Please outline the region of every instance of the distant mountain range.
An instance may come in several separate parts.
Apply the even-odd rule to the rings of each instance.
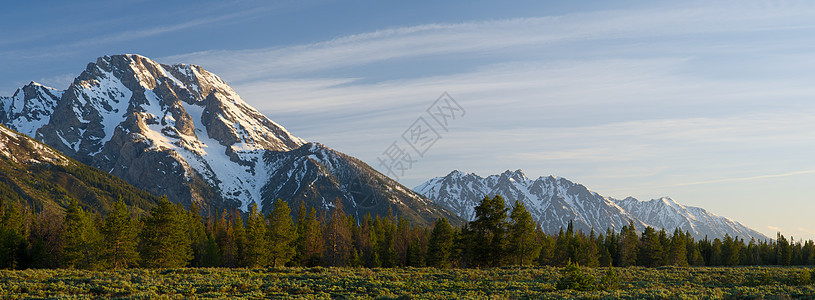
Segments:
[[[482,177],[472,173],[454,171],[443,177],[433,178],[413,189],[467,220],[474,219],[474,209],[485,196],[501,195],[510,207],[518,200],[524,204],[545,232],[556,233],[573,220],[574,228],[587,232],[592,229],[599,233],[605,232],[606,227],[618,231],[631,220],[640,231],[646,226],[657,228],[664,228],[669,231],[678,228],[688,231],[697,239],[722,237],[726,234],[746,239],[768,240],[768,237],[735,221],[709,212],[701,208],[684,206],[667,197],[648,201],[640,201],[630,197],[622,200],[606,197],[591,191],[586,187],[563,178],[550,177],[540,177],[534,180],[527,178],[521,170],[507,171],[501,174]]]
[[[296,209],[301,201],[309,207],[329,209],[336,198],[341,200],[347,213],[361,217],[365,214],[384,215],[389,211],[416,224],[431,224],[436,218],[447,217],[455,222],[460,220],[428,199],[380,173],[361,161],[320,144],[307,142],[295,136],[247,104],[220,78],[198,66],[181,64],[164,65],[138,55],[103,56],[88,65],[65,91],[57,90],[33,82],[19,89],[10,97],[0,97],[0,123],[43,142],[79,162],[101,169],[155,195],[167,195],[170,200],[187,205],[195,203],[209,212],[235,207],[246,209],[250,203],[259,203],[263,211],[269,211],[274,200],[278,198],[285,200]]]

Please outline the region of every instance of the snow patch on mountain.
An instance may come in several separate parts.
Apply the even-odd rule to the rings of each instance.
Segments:
[[[611,229],[617,232],[630,221],[634,221],[636,227],[641,229],[647,226],[669,230],[680,228],[689,232],[697,238],[712,237],[722,237],[726,234],[746,238],[767,239],[767,237],[737,222],[716,215],[696,207],[687,207],[667,197],[644,202],[630,197],[622,200],[605,197],[581,185],[562,178],[551,176],[538,178],[534,180],[527,178],[521,170],[509,171],[484,178],[473,173],[466,173],[456,170],[443,177],[433,178],[418,186],[414,190],[467,220],[475,219],[474,209],[484,197],[498,195],[504,198],[509,208],[517,201],[523,203],[545,232],[554,233],[567,226],[569,221],[573,221],[575,228],[586,231]]]

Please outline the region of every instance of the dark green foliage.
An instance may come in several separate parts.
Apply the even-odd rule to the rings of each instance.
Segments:
[[[102,238],[92,216],[84,211],[78,204],[76,200],[72,199],[66,212],[64,223],[65,224],[63,236],[65,240],[65,244],[63,256],[64,262],[64,266],[70,268],[83,268],[87,269],[97,267],[99,259],[99,251],[102,242]]]
[[[166,197],[162,197],[157,206],[153,208],[150,214],[144,218],[144,227],[141,233],[141,250],[142,266],[156,268],[166,268],[185,267],[192,258],[191,242],[185,225],[187,224],[183,209],[167,200]]]
[[[135,266],[139,258],[137,250],[138,242],[135,220],[131,215],[124,202],[121,199],[104,219],[101,232],[104,237],[100,254],[100,259],[103,266],[115,269]]]
[[[787,239],[779,233],[777,241],[750,241],[746,246],[744,239],[727,237],[695,241],[689,233],[676,228],[672,234],[647,228],[639,235],[631,222],[617,233],[609,229],[597,237],[592,229],[588,234],[569,226],[555,235],[544,234],[538,227],[532,230],[523,205],[518,202],[507,219],[505,208],[493,202],[495,198],[486,198],[475,221],[458,228],[452,227],[446,219],[439,219],[432,229],[415,226],[405,218],[364,216],[361,220],[343,214],[342,203],[337,201],[330,217],[318,217],[315,208],[299,207],[296,227],[286,202],[279,200],[265,218],[253,204],[246,218],[237,210],[202,218],[194,205],[188,210],[162,199],[148,216],[139,218],[134,209],[121,199],[105,216],[86,212],[77,199],[69,199],[68,209],[63,212],[57,207],[46,207],[41,212],[0,198],[0,261],[2,268],[121,268],[144,267],[152,268],[189,266],[202,267],[324,266],[391,267],[484,268],[488,266],[527,265],[565,266],[570,261],[585,267],[632,266],[772,265],[777,264],[804,265],[812,263],[815,252],[813,241]],[[787,275],[782,283],[799,285],[813,280],[810,271]],[[607,285],[598,274],[600,288]]]
[[[454,232],[452,227],[445,218],[440,218],[435,224],[430,236],[426,261],[428,266],[440,268],[449,268],[451,265],[451,257],[453,249],[453,236]]]
[[[469,223],[473,232],[475,240],[474,248],[474,264],[479,267],[500,266],[502,265],[506,256],[507,209],[504,200],[501,196],[497,195],[493,197],[485,197],[479,205],[475,207],[475,220]]]
[[[27,245],[26,240],[26,235],[24,223],[24,217],[16,203],[10,203],[5,201],[0,196],[0,255],[0,268],[4,268],[13,269],[19,267],[25,255],[25,249]]]
[[[561,278],[555,287],[559,290],[564,290],[568,289],[580,291],[586,291],[593,290],[595,278],[592,276],[583,272],[578,263],[574,262],[568,261],[566,266],[561,271]]]
[[[630,220],[628,225],[623,227],[620,233],[619,251],[618,254],[619,255],[618,262],[614,266],[629,266],[636,265],[637,261],[637,251],[639,243],[639,239],[637,236],[636,230],[632,221]]]
[[[659,236],[654,229],[647,226],[643,233],[638,250],[637,257],[638,265],[652,267],[660,266],[662,263],[664,255],[661,241],[660,242]]]
[[[613,267],[609,267],[600,279],[599,288],[603,290],[608,291],[618,290],[620,287],[620,279],[617,271]]]
[[[291,210],[286,202],[278,198],[274,203],[274,207],[268,218],[269,259],[272,267],[282,266],[292,259],[295,254],[295,241],[297,237],[297,231],[291,217]]]
[[[334,206],[332,209],[331,215],[328,221],[325,225],[324,234],[323,261],[328,266],[347,266],[353,250],[351,240],[351,234],[347,219],[343,210],[342,202],[337,198],[334,202]]]
[[[510,216],[511,221],[509,225],[508,248],[508,252],[511,257],[511,263],[521,265],[530,265],[540,252],[541,246],[536,241],[537,235],[535,231],[537,225],[523,203],[516,201]]]
[[[264,267],[268,264],[271,254],[270,256],[269,246],[270,246],[266,221],[264,217],[259,211],[256,203],[251,203],[246,228],[246,242],[244,248],[243,265],[251,268]]]

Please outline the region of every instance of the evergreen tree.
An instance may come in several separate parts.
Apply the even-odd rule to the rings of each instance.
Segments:
[[[410,238],[410,232],[411,226],[409,221],[401,217],[397,223],[395,238],[393,243],[395,252],[397,256],[397,266],[407,266],[407,259],[408,249],[411,243]]]
[[[506,252],[507,210],[504,199],[501,196],[497,195],[491,198],[486,196],[479,205],[475,207],[475,220],[469,223],[475,235],[475,263],[479,266],[501,266],[506,256]]]
[[[269,244],[269,238],[267,232],[267,226],[266,221],[263,216],[259,211],[256,203],[253,202],[250,206],[246,229],[246,242],[244,250],[244,266],[252,268],[264,267],[268,264],[270,257]]]
[[[791,265],[792,252],[790,248],[790,245],[787,239],[779,232],[777,234],[776,251],[777,263],[780,265],[787,266]]]
[[[0,196],[0,254],[0,268],[5,268],[12,269],[19,268],[25,257],[26,241],[26,234],[25,230],[24,217],[16,203],[5,202]]]
[[[725,234],[725,237],[722,243],[722,265],[729,266],[734,266],[739,264],[739,255],[741,248],[738,242],[731,237],[727,234]]]
[[[92,216],[84,211],[79,205],[76,199],[71,199],[64,220],[65,226],[65,230],[63,234],[65,240],[64,257],[64,263],[66,267],[73,268],[91,268],[96,267],[99,251],[99,246],[102,241],[101,236],[95,224]]]
[[[156,206],[151,210],[151,214],[144,219],[144,227],[141,233],[142,246],[141,251],[142,265],[146,267],[157,268],[166,268],[185,267],[192,258],[191,242],[185,227],[187,224],[183,209],[173,204],[164,195]]]
[[[135,266],[139,259],[137,250],[138,244],[138,235],[134,221],[130,214],[126,205],[120,196],[119,200],[105,218],[102,228],[102,233],[104,237],[103,245],[101,253],[101,258],[105,266],[116,269]]]
[[[563,290],[567,289],[583,291],[593,290],[595,278],[590,275],[583,272],[578,263],[573,263],[568,260],[566,267],[561,270],[562,275],[556,286],[557,290]]]
[[[541,248],[538,257],[536,261],[538,265],[555,265],[553,262],[553,257],[555,249],[555,241],[553,237],[543,232],[539,226],[536,230],[537,240]]]
[[[722,242],[719,238],[715,238],[712,243],[710,253],[710,258],[708,264],[708,265],[713,266],[721,266],[722,264]]]
[[[667,256],[667,260],[666,264],[670,265],[681,266],[688,266],[687,244],[684,233],[678,228],[676,228],[672,236],[669,244],[669,248]]]
[[[430,236],[427,254],[427,265],[432,267],[441,268],[448,268],[452,265],[450,261],[453,248],[453,229],[446,218],[439,218],[436,222]]]
[[[663,259],[663,252],[662,245],[659,238],[659,234],[654,229],[649,226],[643,231],[637,256],[638,261],[638,265],[643,266],[652,267],[661,266]]]
[[[625,267],[626,266],[632,266],[637,263],[637,259],[639,240],[636,230],[633,223],[633,220],[629,220],[629,225],[623,227],[620,234],[619,257],[619,266]]]
[[[382,267],[392,267],[396,266],[397,258],[395,247],[396,227],[393,221],[393,217],[392,210],[389,208],[388,212],[385,218],[376,217],[374,221],[374,231],[376,235],[376,250],[379,262],[380,262]]]
[[[579,262],[581,262],[585,266],[593,268],[598,266],[599,262],[598,261],[599,254],[596,245],[596,239],[595,234],[593,229],[592,229],[589,236],[587,237],[581,232],[577,238],[579,244],[578,253],[577,257]]]
[[[536,243],[536,225],[527,209],[523,203],[516,201],[513,209],[510,214],[511,222],[509,226],[509,247],[508,251],[513,258],[513,263],[521,265],[530,265],[539,254],[541,248],[540,244]]]
[[[299,207],[297,211],[296,228],[297,238],[295,241],[295,256],[291,259],[293,259],[295,265],[300,266],[306,266],[306,255],[305,257],[306,249],[306,219],[308,214],[307,210],[303,201],[301,201]]]
[[[325,226],[324,238],[325,240],[324,245],[323,258],[327,266],[348,266],[350,256],[352,251],[351,244],[351,235],[350,231],[341,200],[337,197],[334,202],[334,206],[329,219]]]
[[[220,265],[226,267],[236,267],[240,265],[239,256],[239,250],[237,241],[235,237],[235,233],[233,225],[236,222],[231,220],[232,215],[224,211],[221,216],[215,227],[215,240],[219,249]],[[242,224],[242,219],[238,221]]]
[[[187,212],[186,210],[187,229],[191,243],[192,254],[193,258],[189,265],[197,267],[205,266],[204,258],[208,240],[204,222],[200,214],[198,205],[194,201]]]
[[[273,209],[268,217],[269,223],[268,234],[269,232],[269,245],[271,265],[274,267],[282,266],[289,262],[295,254],[295,241],[297,238],[297,231],[291,217],[291,210],[286,202],[278,198],[274,203]]]

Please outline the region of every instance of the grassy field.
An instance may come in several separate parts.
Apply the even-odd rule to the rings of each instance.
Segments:
[[[412,299],[556,299],[560,298],[621,299],[775,299],[804,298],[815,299],[815,287],[812,283],[812,269],[787,267],[685,268],[616,268],[621,283],[618,290],[595,290],[589,291],[557,290],[556,287],[562,276],[559,268],[549,267],[514,268],[492,269],[451,269],[443,270],[428,268],[377,269],[355,268],[200,269],[170,269],[164,270],[134,269],[114,271],[44,270],[0,271],[0,298],[140,298],[144,299],[167,298],[187,299],[192,298],[252,298],[339,299],[395,298]],[[600,278],[607,269],[582,269],[588,277]]]

